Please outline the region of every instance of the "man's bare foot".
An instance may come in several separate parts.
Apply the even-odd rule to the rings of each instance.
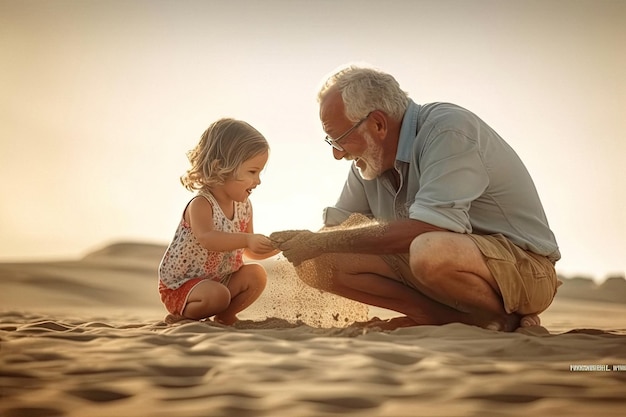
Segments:
[[[537,326],[541,325],[541,321],[538,315],[534,314],[530,314],[530,315],[523,316],[520,321],[520,327],[526,327]]]
[[[514,313],[512,314],[508,314],[501,316],[492,316],[477,324],[478,326],[486,329],[491,330],[506,332],[514,332],[520,325],[520,316]]]
[[[419,325],[415,321],[406,316],[401,316],[385,320],[375,317],[366,322],[357,322],[353,324],[357,327],[360,327],[368,329],[373,328],[377,328],[383,330],[394,330],[400,328],[416,326]]]
[[[535,314],[533,314],[522,316],[515,314],[509,314],[503,317],[492,319],[486,322],[486,326],[480,326],[487,329],[508,332],[513,332],[520,328],[541,327],[541,322],[539,316]]]
[[[507,314],[503,316],[493,316],[479,320],[474,324],[480,327],[491,330],[506,332],[513,332],[522,327],[540,326],[540,318],[536,315],[529,315],[521,317],[519,314]],[[401,316],[385,320],[375,317],[366,322],[358,322],[353,325],[365,328],[378,328],[382,330],[394,330],[399,328],[416,326],[420,325],[418,323],[406,316]]]

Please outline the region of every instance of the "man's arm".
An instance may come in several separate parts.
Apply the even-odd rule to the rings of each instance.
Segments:
[[[305,260],[313,258],[325,253],[351,253],[374,254],[408,253],[410,245],[414,238],[423,233],[434,231],[446,231],[446,230],[418,220],[407,219],[393,222],[344,230],[334,230],[316,233],[308,231],[293,231],[275,232],[270,237],[287,258],[296,266]]]
[[[446,230],[418,220],[408,219],[346,230],[337,230],[316,234],[313,240],[319,239],[321,245],[325,252],[359,253],[370,254],[408,253],[411,242],[420,234],[433,231],[444,231]]]

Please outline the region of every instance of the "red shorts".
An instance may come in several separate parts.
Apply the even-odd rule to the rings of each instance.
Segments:
[[[174,315],[182,316],[187,303],[189,295],[194,288],[201,282],[208,278],[193,278],[183,284],[183,285],[176,289],[171,289],[166,286],[159,280],[159,288],[160,297],[168,312]],[[230,280],[231,274],[218,281],[227,287]]]
[[[206,278],[193,278],[183,284],[183,285],[176,289],[171,289],[166,286],[159,280],[159,289],[160,297],[168,312],[174,315],[182,316],[182,314],[186,306],[189,294],[193,288]]]

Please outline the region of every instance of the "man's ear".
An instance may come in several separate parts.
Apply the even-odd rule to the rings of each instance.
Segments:
[[[375,137],[383,141],[386,138],[388,130],[388,120],[387,116],[384,112],[379,110],[375,110],[370,114],[370,118],[373,123],[374,121],[375,133]]]

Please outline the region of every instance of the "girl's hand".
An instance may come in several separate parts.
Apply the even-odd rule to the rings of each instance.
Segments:
[[[284,256],[296,267],[306,260],[314,258],[324,253],[323,249],[325,242],[326,234],[320,233],[316,233],[306,230],[299,230],[295,231],[285,231],[272,233],[270,237],[276,247],[282,250]]]
[[[247,238],[247,248],[253,252],[260,254],[263,254],[275,251],[274,247],[271,240],[267,237],[261,234],[250,234]]]

